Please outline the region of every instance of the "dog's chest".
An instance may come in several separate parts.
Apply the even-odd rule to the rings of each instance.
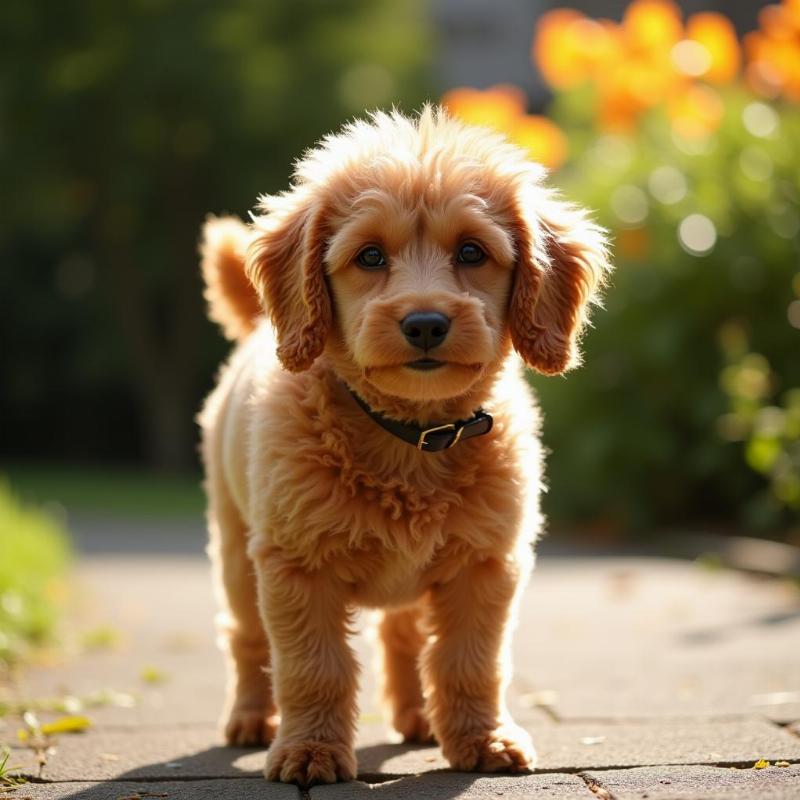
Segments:
[[[415,554],[395,552],[389,552],[380,557],[369,559],[369,567],[358,575],[351,583],[353,599],[358,605],[365,606],[380,607],[390,605],[402,605],[414,601],[425,588],[426,565],[420,562]]]

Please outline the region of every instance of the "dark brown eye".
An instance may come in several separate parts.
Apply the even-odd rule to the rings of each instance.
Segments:
[[[479,265],[485,260],[486,256],[485,252],[475,243],[469,242],[461,246],[457,254],[457,262],[462,264],[473,265]]]
[[[358,254],[356,258],[358,265],[365,269],[379,269],[387,265],[386,259],[381,249],[375,246],[369,246],[362,249]]]

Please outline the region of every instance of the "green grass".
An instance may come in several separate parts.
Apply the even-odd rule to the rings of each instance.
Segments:
[[[0,752],[0,793],[7,793],[15,790],[27,782],[25,778],[17,774],[15,767],[9,766],[10,750],[3,748]]]
[[[0,469],[0,474],[5,472],[15,493],[25,501],[38,504],[58,504],[71,513],[93,513],[148,518],[179,518],[202,514],[205,506],[199,475],[163,475],[119,468],[100,468],[10,465]]]
[[[34,507],[26,506],[19,502],[5,482],[0,481],[0,590],[0,662],[12,663],[22,657],[30,647],[46,643],[53,633],[60,605],[66,592],[65,573],[71,556],[66,533],[54,518]]]

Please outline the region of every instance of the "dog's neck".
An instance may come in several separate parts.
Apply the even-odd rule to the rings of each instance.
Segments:
[[[349,390],[354,393],[374,412],[394,420],[423,427],[469,419],[480,409],[487,405],[507,354],[504,349],[495,362],[487,365],[483,373],[467,392],[452,398],[432,400],[410,400],[385,394],[368,381],[341,348],[327,347],[322,359],[324,367],[338,377]],[[485,408],[490,414],[492,408]]]

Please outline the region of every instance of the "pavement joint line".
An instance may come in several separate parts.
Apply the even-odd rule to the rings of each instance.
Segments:
[[[173,775],[167,777],[138,776],[124,774],[110,778],[94,779],[76,778],[53,780],[21,773],[30,784],[99,783],[126,783],[130,782],[143,783],[189,783],[203,781],[251,780],[266,782],[262,774],[246,773],[235,775],[197,775],[187,776]],[[585,780],[584,773],[597,773],[647,768],[656,769],[668,767],[700,766],[739,769],[753,769],[754,760],[740,761],[693,761],[595,766],[541,768],[520,775],[547,775],[566,774],[578,776]],[[410,772],[402,773],[359,773],[355,780],[366,783],[379,784],[423,775],[442,774],[509,775],[513,777],[513,773],[460,773],[444,768],[417,773]],[[780,759],[792,766],[800,765],[800,758]]]
[[[795,720],[787,722],[777,721],[758,713],[733,713],[729,714],[687,715],[663,716],[656,715],[650,716],[574,716],[560,717],[554,714],[553,721],[558,724],[569,725],[584,725],[599,724],[612,726],[617,725],[640,725],[683,724],[704,724],[717,722],[721,723],[732,722],[762,721],[783,726],[794,724]],[[536,706],[536,710],[544,710],[543,707]]]

